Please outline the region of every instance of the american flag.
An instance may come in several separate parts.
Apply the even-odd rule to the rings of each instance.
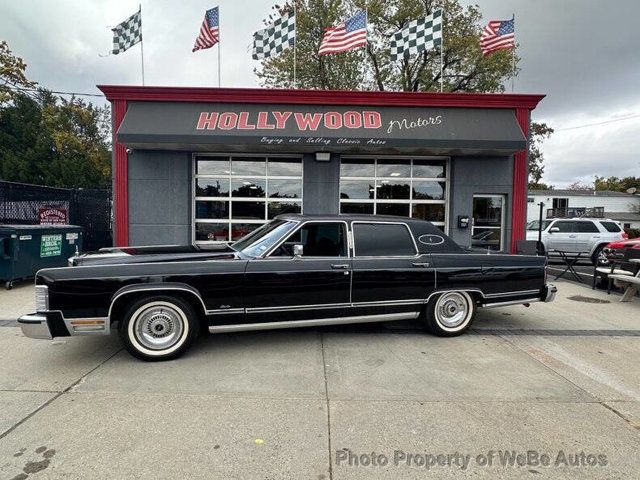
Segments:
[[[326,28],[318,54],[327,54],[343,52],[363,46],[367,45],[367,15],[365,11],[359,11],[354,15],[338,25]]]
[[[218,7],[215,7],[206,11],[204,20],[201,26],[199,34],[195,42],[192,52],[202,49],[206,49],[210,48],[219,42],[219,11]]]
[[[510,20],[491,20],[482,32],[480,45],[484,56],[488,55],[495,51],[502,49],[511,49],[515,47],[514,18]]]

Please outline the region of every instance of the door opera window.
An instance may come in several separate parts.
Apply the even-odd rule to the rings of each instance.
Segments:
[[[416,158],[369,158],[343,157],[341,161],[340,182],[340,213],[351,214],[369,214],[402,216],[418,218],[430,221],[444,230],[446,225],[447,197],[447,159],[442,157]]]
[[[198,243],[205,243],[236,240],[256,229],[268,220],[285,213],[302,213],[302,158],[298,156],[250,156],[244,155],[232,156],[196,155],[194,159],[193,204],[193,242]]]

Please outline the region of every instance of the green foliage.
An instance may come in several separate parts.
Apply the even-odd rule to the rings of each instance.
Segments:
[[[5,42],[0,42],[0,179],[4,180],[71,188],[75,187],[96,188],[109,187],[111,180],[110,125],[109,108],[96,106],[77,98],[65,100],[43,89],[35,91],[19,91],[16,87],[33,89],[35,83],[28,80],[24,74],[26,67],[22,60],[13,55]]]
[[[98,107],[76,98],[68,100],[58,98],[45,91],[40,91],[35,99],[22,94],[15,96],[11,104],[0,108],[0,177],[4,180],[64,187],[100,188],[110,186],[111,156],[108,140],[109,112],[107,107]]]
[[[528,185],[528,189],[531,190],[553,190],[555,186],[541,182],[529,182]]]
[[[543,141],[548,138],[555,131],[544,123],[531,122],[530,127],[529,158],[528,156],[529,168],[529,178],[531,184],[539,184],[544,172],[544,157],[541,149]]]
[[[603,190],[625,192],[631,188],[635,188],[636,192],[640,192],[640,177],[631,177],[619,178],[614,176],[608,177],[602,177],[596,176],[594,180],[595,190]]]
[[[586,191],[591,190],[593,189],[592,185],[591,185],[578,181],[572,183],[566,187],[567,190],[580,191]]]
[[[444,13],[444,51],[443,66],[445,91],[501,92],[505,90],[505,82],[513,76],[513,61],[518,62],[517,55],[502,50],[484,58],[478,44],[482,28],[480,11],[477,6],[462,7],[458,0],[377,0],[345,2],[341,0],[297,0],[297,88],[322,89],[374,90],[440,91],[440,51],[430,51],[395,62],[390,61],[389,45],[391,36],[410,20],[432,13],[435,8],[442,6]],[[357,9],[364,9],[366,5],[370,25],[368,47],[333,55],[318,55],[318,51],[325,28],[341,21]],[[293,49],[287,49],[278,57],[265,60],[255,72],[264,87],[293,88]],[[278,11],[293,8],[290,2],[283,7],[273,7]]]

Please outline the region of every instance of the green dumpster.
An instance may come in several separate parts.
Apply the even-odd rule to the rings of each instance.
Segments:
[[[45,268],[66,266],[69,258],[82,251],[82,227],[70,225],[0,225],[0,281],[4,282],[7,289],[13,288],[13,281],[32,278],[38,270]]]

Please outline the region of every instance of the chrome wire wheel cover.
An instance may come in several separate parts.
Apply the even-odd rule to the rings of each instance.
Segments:
[[[454,329],[463,325],[470,317],[471,310],[470,299],[466,293],[460,292],[449,292],[441,295],[436,303],[434,312],[437,320],[445,329]]]
[[[144,347],[151,350],[164,350],[169,349],[181,341],[185,328],[185,317],[183,312],[170,303],[160,302],[147,305],[137,311],[134,319],[133,332],[137,341]]]

